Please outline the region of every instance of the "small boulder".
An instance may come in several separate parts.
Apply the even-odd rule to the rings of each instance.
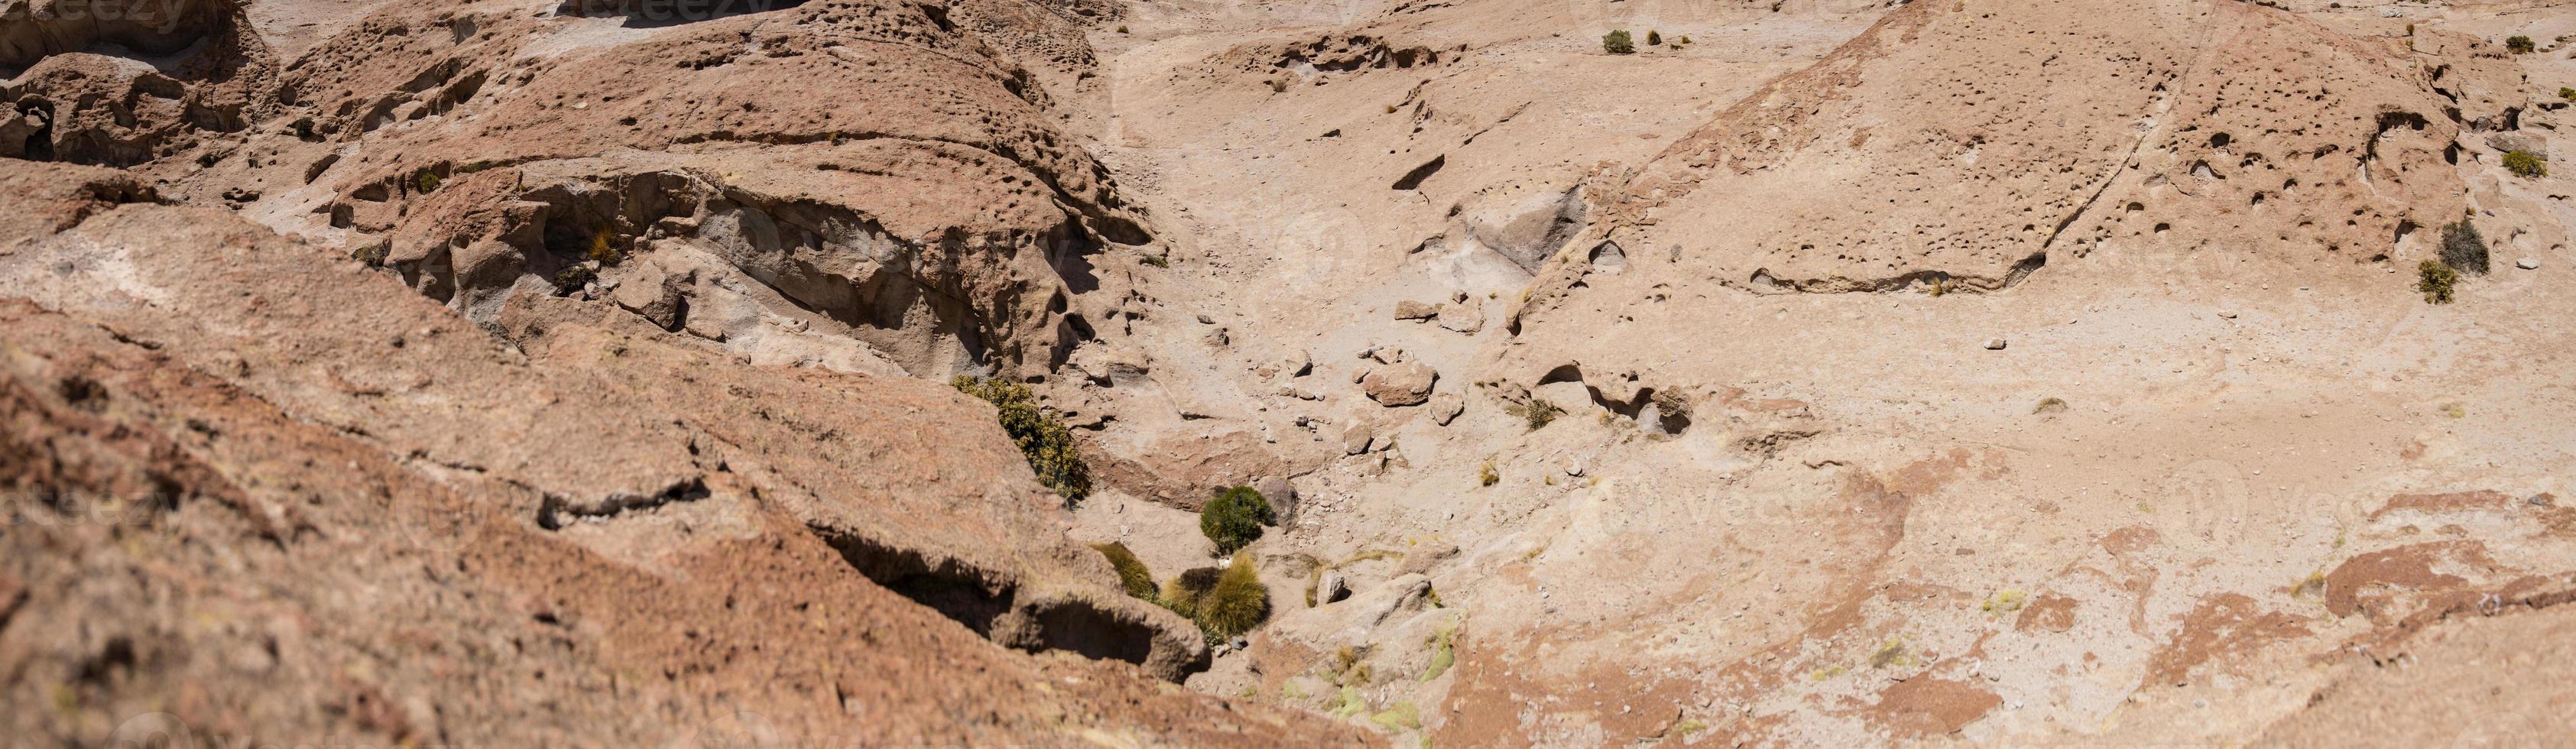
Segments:
[[[1463,412],[1464,398],[1454,393],[1436,393],[1431,401],[1432,416],[1437,424],[1444,426],[1449,424]]]
[[[2544,160],[2550,157],[2545,141],[2528,133],[2514,132],[2503,132],[2490,135],[2486,141],[2489,146],[2500,152],[2522,151]]]
[[[1438,326],[1459,333],[1472,334],[1479,332],[1485,323],[1485,316],[1481,305],[1467,304],[1442,305],[1438,313]]]
[[[1317,585],[1316,600],[1319,605],[1333,603],[1349,597],[1350,591],[1345,576],[1340,571],[1328,571],[1323,574]]]
[[[1311,356],[1305,348],[1293,348],[1278,363],[1279,371],[1289,377],[1302,377],[1312,372],[1312,361]]]
[[[2537,270],[2540,266],[2539,262],[2536,258],[2524,257],[2517,260],[2515,264],[2517,268],[2527,270]]]
[[[1366,424],[1352,426],[1345,430],[1343,437],[1343,444],[1348,455],[1359,455],[1368,451],[1374,438],[1373,432]]]
[[[1395,407],[1419,405],[1428,400],[1439,374],[1430,367],[1417,361],[1375,369],[1361,379],[1361,388],[1370,399],[1384,406]]]
[[[1983,347],[1988,350],[2001,350],[2006,348],[2008,343],[2004,338],[1989,338],[1984,342]]]
[[[1292,484],[1286,477],[1276,476],[1267,476],[1254,482],[1253,487],[1261,494],[1271,507],[1279,525],[1285,526],[1293,524],[1297,518],[1297,494]]]
[[[1430,303],[1407,300],[1398,302],[1395,306],[1394,313],[1395,319],[1404,320],[1427,320],[1439,316],[1442,312],[1442,305]]]

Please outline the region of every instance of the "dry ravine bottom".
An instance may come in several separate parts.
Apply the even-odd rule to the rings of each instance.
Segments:
[[[2576,202],[2576,6],[2557,0],[2406,3],[2207,0],[768,0],[183,0],[138,4],[0,0],[0,732],[9,746],[1718,746],[2031,745],[2568,746],[2576,721]]]

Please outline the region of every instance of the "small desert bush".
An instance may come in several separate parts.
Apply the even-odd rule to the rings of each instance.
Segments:
[[[1123,589],[1132,597],[1149,601],[1156,600],[1159,592],[1148,567],[1119,541],[1093,545],[1107,560],[1119,576]]]
[[[2520,177],[2534,178],[2547,176],[2547,164],[2543,159],[2527,151],[2516,150],[2505,153],[2501,163],[2510,172]]]
[[[591,260],[603,266],[614,266],[624,259],[624,251],[617,247],[615,234],[611,226],[603,225],[593,232],[586,249],[586,256]]]
[[[428,170],[423,170],[415,174],[414,185],[418,192],[426,194],[434,191],[440,186],[442,179],[436,174]]]
[[[596,270],[587,264],[569,266],[558,272],[554,279],[554,283],[559,293],[567,293],[581,289],[596,279]]]
[[[2576,102],[2576,87],[2562,87],[2558,93],[2559,97],[2566,101]]]
[[[1501,478],[1493,461],[1488,460],[1479,467],[1479,476],[1480,486],[1491,486],[1499,482]]]
[[[1615,30],[1606,34],[1603,38],[1603,48],[1608,54],[1624,55],[1634,53],[1635,49],[1630,33],[1625,30]]]
[[[2419,266],[2419,280],[2417,289],[2424,294],[2427,303],[2440,304],[2450,303],[2454,297],[2454,287],[2459,277],[2459,272],[2447,264],[2434,260],[2424,260]]]
[[[1200,567],[1188,570],[1168,581],[1162,586],[1156,602],[1178,614],[1194,620],[1198,618],[1202,604],[1224,573],[1216,567]]]
[[[1087,496],[1091,486],[1087,470],[1070,435],[1070,431],[1051,409],[1040,407],[1027,385],[988,378],[978,378],[960,375],[951,382],[957,390],[994,404],[999,423],[1021,451],[1042,485],[1051,488],[1070,505],[1077,504]]]
[[[1271,611],[1267,587],[1259,580],[1257,566],[1248,552],[1239,552],[1206,593],[1198,600],[1198,623],[1204,633],[1215,639],[1229,638],[1247,632],[1267,619]]]
[[[2507,50],[2514,54],[2527,54],[2536,50],[2536,43],[2528,36],[2517,35],[2507,38],[2506,43]]]
[[[2442,234],[2439,254],[2441,261],[2456,270],[2479,274],[2483,274],[2489,271],[2489,246],[2470,219],[2464,218],[2460,221],[2445,225]]]
[[[1239,486],[1218,491],[1202,510],[1200,524],[1201,531],[1215,543],[1219,554],[1230,554],[1258,539],[1263,533],[1262,525],[1276,521],[1273,509],[1259,491]]]
[[[1527,425],[1528,429],[1533,431],[1545,427],[1557,417],[1566,412],[1545,399],[1532,395],[1527,401],[1507,407],[1507,411],[1522,418]]]
[[[1650,30],[1646,38],[1646,44],[1650,47],[1657,46],[1661,46],[1663,42],[1658,30]]]
[[[386,242],[379,241],[362,246],[352,252],[351,257],[371,268],[382,267],[388,259],[390,247]]]

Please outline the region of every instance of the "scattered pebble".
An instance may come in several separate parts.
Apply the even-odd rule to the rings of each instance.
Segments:
[[[1984,342],[1983,347],[1988,350],[2000,350],[2005,349],[2007,345],[2007,341],[2002,338],[1990,338]]]
[[[2525,257],[2517,260],[2515,264],[2517,268],[2528,270],[2536,270],[2539,266],[2539,261],[2535,258]]]

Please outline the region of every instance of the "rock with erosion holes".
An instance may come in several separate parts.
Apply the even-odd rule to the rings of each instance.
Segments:
[[[1983,348],[1990,350],[2002,350],[2006,348],[2009,342],[2002,338],[1989,338],[1983,344]]]
[[[2517,268],[2528,270],[2536,270],[2541,266],[2537,258],[2525,257],[2517,260],[2515,264]]]
[[[1326,571],[1317,584],[1316,600],[1319,605],[1341,601],[1349,596],[1350,592],[1345,575],[1338,571]]]
[[[1383,406],[1394,407],[1419,405],[1427,401],[1438,376],[1434,369],[1417,361],[1380,368],[1372,371],[1362,379],[1360,384],[1367,397]]]
[[[1435,423],[1444,426],[1449,424],[1463,412],[1464,398],[1454,393],[1438,393],[1433,396],[1431,403],[1432,413]]]
[[[1443,306],[1439,304],[1408,300],[1398,302],[1394,309],[1394,318],[1401,320],[1427,320],[1440,315]]]

